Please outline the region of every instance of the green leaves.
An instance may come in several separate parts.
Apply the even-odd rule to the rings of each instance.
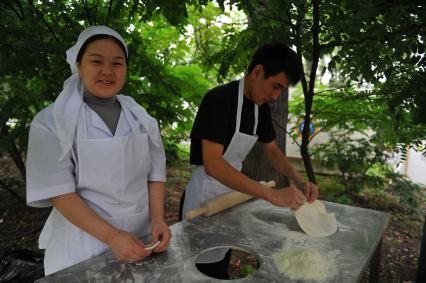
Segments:
[[[65,60],[65,52],[76,40],[79,33],[88,25],[99,24],[109,25],[123,35],[128,45],[130,56],[127,83],[121,93],[132,96],[148,110],[151,115],[158,119],[166,139],[170,137],[178,137],[174,142],[188,136],[196,106],[207,89],[213,85],[206,77],[197,61],[192,61],[194,46],[193,40],[188,43],[182,35],[182,28],[173,25],[183,25],[188,17],[186,3],[182,1],[121,1],[42,1],[36,2],[18,1],[0,4],[0,34],[2,41],[0,48],[0,99],[1,119],[0,129],[7,128],[7,136],[0,136],[1,150],[8,150],[13,142],[21,144],[20,151],[24,152],[29,124],[35,114],[52,102],[61,91],[63,82],[70,74],[69,67]],[[8,124],[14,120],[13,127]]]
[[[131,95],[159,120],[165,135],[187,137],[197,105],[207,89],[215,84],[239,77],[244,72],[255,49],[267,41],[284,41],[304,57],[307,84],[313,58],[313,7],[311,2],[297,0],[241,1],[176,0],[64,1],[21,1],[0,2],[0,35],[2,39],[0,46],[0,90],[1,128],[10,119],[18,119],[19,123],[8,132],[25,145],[25,131],[34,114],[53,101],[62,88],[62,83],[69,75],[69,68],[65,61],[65,50],[74,43],[80,31],[90,24],[106,24],[123,34],[129,47],[130,57],[127,86],[121,92]],[[320,69],[315,73],[316,87],[310,98],[314,99],[312,112],[317,122],[327,129],[352,125],[362,130],[368,127],[380,131],[380,138],[392,144],[422,140],[425,136],[423,127],[417,124],[426,123],[422,110],[426,107],[424,83],[426,65],[424,40],[425,28],[425,9],[422,1],[387,2],[378,0],[342,1],[322,1],[319,5],[320,14],[319,41]],[[336,91],[320,92],[326,89],[318,82],[322,74],[330,77],[329,88],[337,87]],[[301,114],[304,110],[304,101],[300,100],[295,108],[294,113]],[[355,86],[371,85],[369,90],[358,91]],[[5,111],[11,107],[15,111]]]

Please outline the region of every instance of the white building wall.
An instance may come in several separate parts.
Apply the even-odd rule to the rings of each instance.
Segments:
[[[426,158],[422,154],[422,152],[418,152],[411,148],[408,152],[406,160],[403,162],[401,162],[397,168],[397,172],[405,175],[410,178],[410,180],[416,183],[420,183],[426,186]]]

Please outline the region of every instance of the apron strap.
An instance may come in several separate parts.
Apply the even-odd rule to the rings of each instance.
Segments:
[[[87,139],[87,128],[86,109],[87,105],[83,102],[83,104],[81,110],[81,116],[78,118],[77,123],[76,135],[77,139]]]
[[[235,131],[238,132],[240,131],[240,126],[241,120],[242,110],[244,91],[244,78],[245,77],[241,78],[239,82],[238,99],[236,118],[236,127]],[[253,133],[254,136],[258,136],[256,134],[258,123],[258,105],[254,103],[255,108],[254,111],[254,117],[255,119]]]
[[[137,124],[136,119],[128,109],[122,105],[121,104],[121,108],[125,117],[129,123],[133,134],[138,134],[142,133],[141,129],[140,128]],[[148,132],[146,128],[145,130]]]
[[[255,107],[255,121],[254,125],[253,134],[254,136],[258,136],[256,134],[258,123],[258,105],[254,103]]]

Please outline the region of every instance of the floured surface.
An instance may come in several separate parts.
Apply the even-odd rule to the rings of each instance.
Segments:
[[[194,262],[205,249],[222,246],[232,246],[246,250],[256,256],[260,264],[259,269],[253,274],[239,281],[246,283],[269,283],[276,282],[299,283],[355,283],[360,282],[362,275],[368,266],[368,261],[372,256],[389,220],[389,214],[366,209],[325,202],[327,210],[338,215],[338,232],[330,237],[310,237],[302,231],[291,209],[277,207],[264,200],[253,200],[212,216],[190,222],[185,220],[171,226],[172,236],[168,252],[154,253],[136,264],[119,263],[110,250],[100,255],[39,280],[37,283],[78,282],[82,283],[123,281],[146,282],[184,282],[192,283],[217,281],[199,272]],[[293,279],[309,277],[313,271],[300,273],[300,269],[292,269],[283,262],[287,256],[293,257],[297,265],[300,259],[306,258],[306,252],[308,257],[316,258],[317,271],[321,274],[315,279]],[[321,273],[319,268],[325,257],[332,268],[326,272]],[[146,243],[150,239],[141,239]]]
[[[335,258],[339,251],[332,251],[324,252],[314,247],[289,247],[282,250],[282,251],[273,255],[274,262],[280,272],[290,279],[299,280],[307,280],[317,282],[328,282],[327,280],[335,276],[337,270],[335,266]]]
[[[298,223],[305,233],[312,237],[327,237],[333,234],[337,231],[337,221],[334,213],[327,213],[324,205],[319,201],[317,200],[312,203],[306,203],[301,207],[298,210],[294,211],[294,214]]]

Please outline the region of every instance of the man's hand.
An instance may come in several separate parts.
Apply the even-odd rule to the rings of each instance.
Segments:
[[[310,203],[314,202],[317,198],[319,194],[319,192],[317,187],[314,183],[310,182],[302,182],[298,184],[297,183],[297,188],[304,194],[308,202]]]
[[[305,197],[300,190],[293,186],[277,190],[271,189],[270,192],[270,196],[269,201],[274,205],[282,207],[287,207],[291,208],[295,210],[299,209],[305,202],[306,198]]]
[[[155,242],[160,241],[160,244],[156,247],[154,248],[153,252],[158,253],[166,250],[170,242],[171,236],[171,231],[167,224],[161,219],[158,220],[152,220],[151,225],[152,244],[153,243],[157,243]]]

